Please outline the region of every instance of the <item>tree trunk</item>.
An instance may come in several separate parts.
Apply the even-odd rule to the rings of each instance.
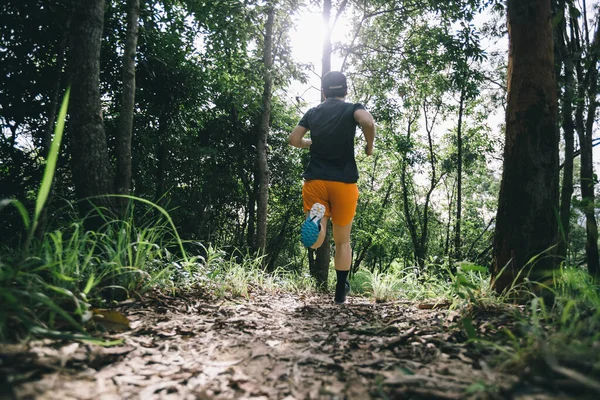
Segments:
[[[309,269],[311,276],[316,279],[318,289],[323,289],[327,287],[331,249],[330,248],[330,230],[328,229],[323,243],[320,248],[315,251],[310,248],[308,253],[309,263]],[[331,59],[332,51],[330,22],[332,5],[330,0],[323,0],[323,25],[325,28],[325,35],[322,52],[322,78],[331,70]],[[324,96],[322,93],[322,101],[325,101]]]
[[[414,257],[421,270],[424,268],[424,260],[422,256],[422,250],[420,246],[416,224],[410,211],[409,200],[409,190],[406,171],[408,155],[405,154],[401,164],[401,177],[400,175],[402,189],[403,203],[403,209],[413,248]],[[410,142],[412,124],[414,120],[408,120],[407,137],[407,142]]]
[[[588,47],[589,59],[579,59],[575,66],[578,83],[578,89],[575,116],[575,128],[579,137],[581,161],[580,178],[582,201],[582,208],[586,218],[586,259],[589,273],[597,279],[599,261],[598,248],[598,229],[595,214],[595,197],[594,193],[595,179],[593,168],[593,144],[592,131],[597,104],[596,99],[598,73],[597,68],[600,27],[598,27],[591,45],[589,45],[589,38],[586,30],[584,39],[580,37],[577,18],[571,17],[571,29],[574,54],[583,54],[583,46]],[[586,97],[589,101],[587,119],[584,117]],[[600,22],[600,11],[597,18]]]
[[[444,251],[444,256],[450,256],[451,253],[450,248],[451,229],[452,221],[452,214],[453,210],[452,208],[454,201],[455,184],[452,185],[452,190],[448,190],[448,219],[446,224],[446,228]]]
[[[586,250],[589,274],[594,278],[596,282],[600,281],[600,264],[598,246],[598,228],[595,216],[595,189],[594,191],[596,177],[593,168],[593,131],[596,113],[598,105],[597,97],[598,93],[598,60],[600,49],[600,10],[598,14],[596,31],[590,48],[591,60],[588,70],[588,97],[589,101],[585,131],[585,150],[588,154],[585,162],[583,158],[584,150],[582,145],[582,170],[585,163],[585,185],[582,172],[582,180],[581,185],[584,204],[589,212],[586,212],[586,229],[587,233]],[[583,194],[584,185],[586,190],[586,195]]]
[[[508,93],[503,171],[499,198],[493,249],[492,286],[499,293],[528,276],[535,281],[551,274],[556,265],[555,259],[547,255],[557,243],[558,224],[556,217],[558,206],[558,181],[559,173],[556,82],[554,70],[553,49],[549,0],[508,0],[509,59],[508,68]]]
[[[121,110],[119,120],[119,128],[116,139],[116,160],[117,166],[115,180],[115,187],[118,194],[126,195],[131,193],[132,173],[132,159],[131,148],[136,86],[135,78],[136,74],[135,59],[138,36],[138,26],[140,11],[140,0],[127,0],[128,17],[127,30],[123,60],[123,69],[122,73],[123,87]],[[119,215],[123,217],[126,211],[128,200],[124,198],[118,198]]]
[[[165,109],[159,118],[158,125],[158,136],[156,152],[157,161],[156,178],[156,188],[155,201],[158,202],[163,198],[167,190],[166,184],[168,161],[168,122],[169,120],[168,113]]]
[[[458,149],[457,164],[457,197],[456,202],[457,206],[456,211],[455,232],[454,243],[454,249],[455,259],[459,261],[462,257],[461,250],[461,234],[462,200],[462,168],[463,160],[462,149],[463,145],[462,134],[462,127],[465,97],[466,93],[466,88],[462,87],[459,105],[459,111],[457,131],[457,145]]]
[[[353,274],[357,272],[369,249],[372,245],[373,241],[373,236],[371,235],[358,253],[354,263],[351,268],[351,273]],[[379,209],[378,214],[376,219],[380,221],[384,219],[383,218],[389,202],[394,184],[394,180],[391,180],[386,189],[385,195],[382,203]]]
[[[574,128],[572,104],[574,96],[574,69],[572,55],[566,42],[567,38],[565,17],[563,17],[556,29],[557,53],[561,60],[556,62],[559,72],[561,64],[564,65],[564,94],[562,98],[562,125],[565,145],[562,184],[560,199],[560,244],[558,250],[558,256],[563,259],[566,259],[569,240],[570,229],[571,199],[574,191],[573,184],[574,160]],[[564,0],[559,1],[559,8],[566,16]]]
[[[262,98],[262,104],[261,117],[257,142],[257,174],[256,178],[258,181],[257,204],[257,232],[255,249],[261,254],[265,254],[267,237],[267,219],[269,188],[269,177],[268,154],[267,150],[268,142],[270,116],[271,108],[273,53],[272,49],[274,16],[274,9],[272,5],[268,9],[265,31],[263,56],[264,72],[264,86]],[[262,259],[266,262],[266,258]]]
[[[325,35],[323,43],[322,54],[322,77],[331,70],[331,57],[332,53],[331,30],[332,32],[331,23],[331,18],[332,0],[323,0],[323,10],[322,15],[323,21],[323,25],[325,29]],[[322,101],[326,100],[325,99],[323,93],[322,95]]]
[[[316,281],[317,289],[322,290],[327,289],[329,270],[329,266],[331,255],[331,247],[329,243],[331,238],[330,229],[328,229],[322,246],[316,250],[309,249],[309,270],[310,274]],[[315,254],[317,256],[312,258],[311,254]]]
[[[258,183],[256,179],[254,179],[251,186],[247,189],[248,199],[247,207],[248,211],[247,241],[248,248],[251,249],[256,241],[256,204],[257,202],[256,198],[258,190]]]
[[[71,156],[73,180],[77,197],[80,201],[81,210],[84,217],[92,208],[86,198],[105,210],[114,211],[113,201],[104,195],[113,193],[113,181],[109,161],[99,89],[100,65],[100,55],[104,17],[104,0],[75,0],[72,23],[69,60],[70,74],[72,87],[70,103],[69,148]],[[87,229],[96,229],[102,222],[102,218],[87,217],[86,222]]]
[[[431,169],[430,186],[426,194],[425,199],[421,221],[421,229],[419,251],[418,257],[421,259],[420,266],[425,267],[425,260],[427,256],[428,249],[429,221],[430,204],[432,195],[443,175],[437,176],[436,167],[436,156],[433,141],[433,129],[441,104],[437,104],[435,112],[431,120],[431,126],[429,123],[427,115],[427,106],[424,104],[425,129],[426,129],[428,139],[429,161],[431,165]]]
[[[285,213],[281,227],[276,237],[272,239],[272,242],[268,245],[271,250],[269,254],[269,260],[267,266],[267,271],[271,272],[275,271],[275,265],[278,258],[284,246],[290,220],[294,208],[288,208]]]

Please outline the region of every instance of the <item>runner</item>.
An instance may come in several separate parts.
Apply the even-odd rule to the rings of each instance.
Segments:
[[[334,262],[337,278],[334,301],[339,304],[344,303],[350,287],[347,277],[351,265],[352,251],[350,243],[350,235],[359,195],[357,186],[358,172],[354,155],[354,141],[357,125],[361,127],[366,141],[365,153],[372,156],[375,134],[374,119],[362,104],[345,102],[347,91],[347,79],[341,72],[331,71],[322,78],[322,89],[325,101],[305,114],[289,136],[289,144],[299,148],[308,148],[310,152],[310,161],[303,175],[304,181],[302,192],[304,207],[307,217],[301,228],[301,240],[305,247],[317,249],[322,245],[326,232],[328,218],[332,219],[335,248]],[[303,139],[308,131],[312,132],[309,139]]]

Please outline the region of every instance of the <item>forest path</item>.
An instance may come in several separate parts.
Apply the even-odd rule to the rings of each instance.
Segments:
[[[363,298],[350,296],[346,306],[335,305],[330,296],[281,294],[254,294],[248,299],[226,300],[193,296],[178,298],[155,295],[126,305],[120,310],[132,321],[129,330],[111,336],[124,339],[123,346],[106,347],[76,342],[41,341],[31,342],[26,347],[8,346],[0,352],[5,364],[0,367],[22,380],[12,388],[17,399],[115,399],[126,398],[153,399],[348,399],[427,398],[453,399],[474,398],[552,398],[515,395],[521,386],[518,377],[491,371],[475,347],[466,343],[466,334],[458,326],[458,314],[447,310],[421,309],[413,302],[373,303]]]

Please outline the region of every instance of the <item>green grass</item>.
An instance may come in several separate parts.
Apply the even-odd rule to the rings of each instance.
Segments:
[[[241,297],[248,298],[252,292],[264,292],[274,294],[283,292],[298,293],[314,292],[315,284],[314,279],[305,274],[295,272],[285,268],[281,268],[271,273],[266,271],[263,266],[263,256],[255,256],[251,254],[237,254],[231,255],[227,260],[224,253],[211,248],[207,254],[212,261],[209,265],[209,278],[218,296],[223,297]]]
[[[183,274],[186,284],[193,284],[196,278],[203,275],[196,270],[203,268],[202,259],[188,258],[172,220],[165,210],[147,200],[126,196],[130,200],[129,215],[122,220],[112,220],[101,214],[103,210],[95,209],[107,223],[96,231],[85,231],[83,221],[74,221],[69,225],[47,233],[39,243],[32,241],[41,214],[49,195],[53,180],[62,139],[69,98],[69,90],[67,90],[62,104],[31,220],[25,207],[18,200],[8,199],[0,201],[0,210],[13,205],[21,216],[27,234],[20,249],[1,249],[0,254],[0,340],[23,338],[32,333],[56,337],[58,329],[84,333],[92,315],[92,307],[105,306],[112,300],[127,299],[133,292],[143,292],[155,286],[173,287]],[[148,221],[141,225],[136,224],[134,205],[138,203],[149,208],[138,220]],[[148,218],[150,209],[158,212],[159,217]],[[174,255],[169,249],[177,249],[178,255]]]
[[[184,260],[180,255],[174,256],[168,249],[173,248],[178,249],[177,243],[167,223],[161,219],[147,222],[142,226],[136,226],[133,216],[126,220],[110,221],[97,231],[85,231],[83,221],[75,221],[66,227],[47,233],[41,243],[32,243],[25,257],[18,253],[10,257],[5,255],[0,263],[0,306],[2,310],[0,318],[0,339],[11,337],[15,333],[22,334],[36,327],[52,330],[67,328],[83,332],[91,316],[91,308],[110,305],[111,301],[123,300],[135,293],[142,293],[157,285],[168,289],[176,285],[175,278],[183,269],[188,273],[193,270],[197,260]],[[186,279],[189,284],[194,279]]]
[[[364,269],[358,272],[354,278],[354,286],[362,290],[363,293],[377,302],[381,302],[393,300],[399,298],[402,292],[402,279],[395,274],[389,273],[387,274],[381,273],[376,270],[374,272]]]

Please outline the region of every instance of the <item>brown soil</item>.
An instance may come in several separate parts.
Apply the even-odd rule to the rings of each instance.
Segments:
[[[199,295],[173,298],[157,294],[136,302],[129,302],[118,309],[130,320],[130,329],[109,335],[111,339],[123,339],[122,345],[106,347],[86,343],[44,339],[21,345],[1,345],[0,350],[0,374],[4,375],[5,389],[0,391],[0,398],[37,399],[285,399],[491,399],[518,398],[539,399],[560,398],[533,389],[524,383],[521,377],[498,372],[488,365],[493,355],[468,342],[458,314],[447,309],[409,302],[374,303],[359,297],[351,297],[345,306],[334,305],[331,296],[284,294],[254,294],[248,299],[225,300]]]

